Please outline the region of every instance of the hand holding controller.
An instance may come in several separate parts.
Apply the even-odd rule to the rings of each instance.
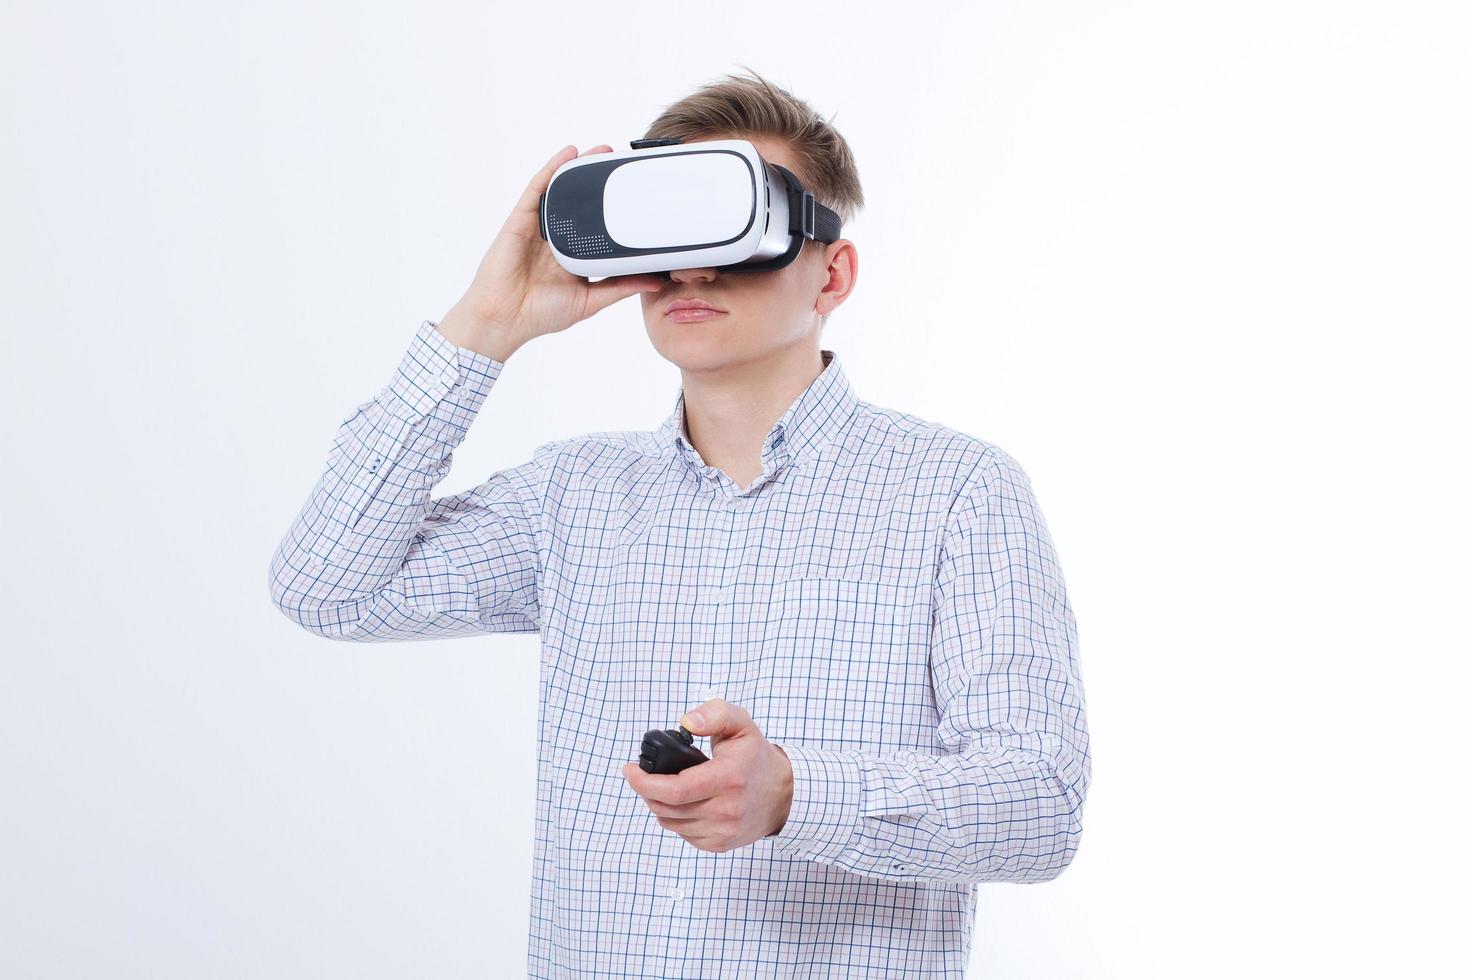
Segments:
[[[638,761],[640,770],[650,773],[672,774],[710,760],[701,750],[693,746],[693,734],[681,724],[677,730],[649,730],[644,736]]]

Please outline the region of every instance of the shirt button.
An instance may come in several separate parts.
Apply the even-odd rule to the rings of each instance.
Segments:
[[[685,896],[684,888],[676,886],[669,891],[669,897],[675,901],[682,900]]]
[[[702,696],[704,700],[708,700],[718,698],[723,699],[722,689],[712,685],[702,691]]]

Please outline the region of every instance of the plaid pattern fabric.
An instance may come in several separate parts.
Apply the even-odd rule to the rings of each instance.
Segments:
[[[760,451],[764,472],[745,488],[703,460],[685,436],[682,388],[662,426],[650,431],[603,431],[544,443],[526,460],[455,496],[431,496],[505,364],[454,345],[423,320],[390,383],[340,425],[323,473],[269,564],[274,604],[297,624],[328,639],[373,643],[527,631],[541,634],[538,766],[528,973],[534,977],[958,977],[966,971],[979,881],[1047,881],[1068,865],[1077,846],[1091,765],[1075,625],[1057,555],[1025,472],[997,445],[857,398],[835,352],[823,350],[824,370],[771,428]],[[714,696],[739,704],[789,757],[795,782],[790,816],[779,834],[724,853],[703,852],[662,827],[621,775],[648,728],[674,728],[681,713]],[[491,410],[486,424],[515,424]]]

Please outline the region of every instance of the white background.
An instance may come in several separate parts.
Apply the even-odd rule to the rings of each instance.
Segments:
[[[505,636],[389,645],[328,643],[294,626],[269,603],[266,564],[322,467],[337,425],[387,382],[416,325],[453,305],[525,182],[560,145],[626,147],[667,104],[744,63],[811,102],[851,141],[870,204],[844,231],[860,251],[858,287],[825,331],[862,397],[997,442],[1028,470],[1057,545],[1078,621],[1095,763],[1082,850],[1054,883],[982,886],[972,977],[1449,976],[1465,911],[1465,403],[1470,47],[1460,3],[1032,2],[966,5],[424,4],[7,4],[0,25],[4,443],[4,654],[0,693],[0,971],[5,977],[500,977],[524,972],[532,834],[537,638]],[[671,408],[679,373],[648,344],[636,298],[515,354],[436,495],[468,489],[549,439],[601,429],[654,427]]]

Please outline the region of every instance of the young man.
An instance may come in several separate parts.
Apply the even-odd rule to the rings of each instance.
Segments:
[[[1090,759],[1074,619],[1051,539],[1024,470],[995,444],[859,399],[834,351],[820,347],[821,325],[854,289],[858,262],[852,241],[807,242],[796,262],[772,272],[689,269],[587,283],[558,267],[537,231],[537,199],[571,148],[563,148],[533,177],[460,302],[440,321],[421,324],[391,384],[342,425],[323,476],[271,562],[272,598],[299,625],[335,640],[376,641],[539,631],[543,647],[529,971],[532,976],[747,977],[963,977],[980,882],[1050,880],[1069,864],[1079,841]],[[639,292],[649,339],[683,376],[671,415],[654,431],[595,432],[540,445],[530,460],[453,497],[430,497],[512,353],[532,337],[562,329]],[[749,138],[766,159],[787,167],[846,221],[863,201],[846,142],[804,104],[764,80],[729,77],[668,108],[647,137]],[[707,743],[710,760],[673,775],[644,773],[633,760],[643,733],[678,720]],[[693,300],[715,312],[670,314]]]

